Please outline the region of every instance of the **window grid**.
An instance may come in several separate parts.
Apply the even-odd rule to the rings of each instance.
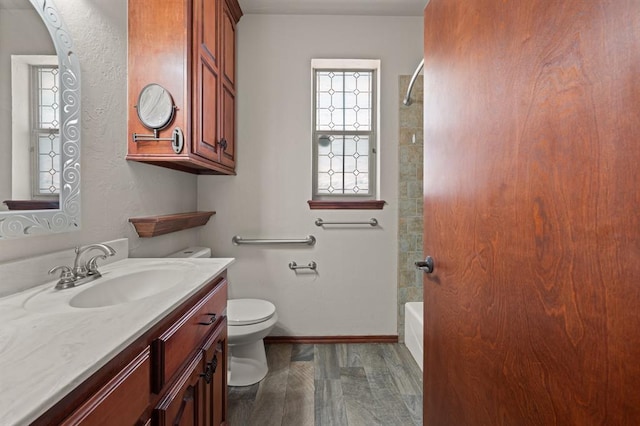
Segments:
[[[374,131],[375,103],[374,83],[376,76],[375,69],[315,69],[314,76],[314,197],[374,197],[375,135]]]
[[[60,193],[61,155],[59,132],[59,78],[57,66],[32,66],[34,100],[34,109],[32,113],[35,159],[34,172],[35,176],[34,183],[34,195],[40,196],[49,195],[53,196]]]

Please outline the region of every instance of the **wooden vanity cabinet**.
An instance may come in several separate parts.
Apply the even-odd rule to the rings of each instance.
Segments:
[[[235,174],[235,79],[236,47],[235,26],[243,14],[237,0],[129,0],[128,98],[129,134],[127,159],[200,174]],[[152,134],[138,119],[136,108],[140,91],[147,85],[153,83],[161,84],[170,93],[176,106],[175,116],[170,124],[158,133],[158,138],[170,138],[175,127],[181,128],[184,134],[184,146],[181,152],[175,154],[171,141],[134,141],[133,134]]]
[[[150,329],[93,375],[35,421],[32,425],[158,425],[226,425],[227,399],[227,323],[226,316],[227,284],[225,271]]]
[[[178,425],[187,426],[204,425],[209,426],[226,424],[226,333],[227,323],[224,319],[209,336],[201,349],[197,351],[192,360],[172,384],[154,409],[152,417],[152,425],[167,426]]]

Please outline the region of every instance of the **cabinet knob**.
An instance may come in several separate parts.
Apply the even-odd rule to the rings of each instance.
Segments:
[[[228,144],[225,138],[222,138],[219,143],[223,150],[227,150],[226,149],[228,145]]]

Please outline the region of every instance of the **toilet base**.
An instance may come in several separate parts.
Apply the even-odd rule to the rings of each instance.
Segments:
[[[247,386],[252,385],[262,380],[268,372],[268,368],[263,339],[257,341],[245,344],[233,345],[229,344],[230,361],[229,366],[230,372],[228,380],[228,386]]]

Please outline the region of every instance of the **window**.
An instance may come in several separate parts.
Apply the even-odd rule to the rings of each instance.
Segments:
[[[60,93],[60,81],[57,55],[11,55],[12,79],[12,199],[39,199],[58,198],[60,191],[61,172],[60,119],[59,103]]]
[[[34,185],[33,196],[58,195],[60,190],[61,157],[59,131],[59,107],[58,95],[59,87],[58,66],[32,66],[32,89],[33,93],[32,128],[34,136],[33,147],[34,156],[33,179]]]
[[[377,148],[378,96],[379,60],[347,60],[315,59],[312,62],[313,82],[313,130],[312,134],[313,152],[313,200],[349,201],[360,200],[375,200],[377,184]]]

